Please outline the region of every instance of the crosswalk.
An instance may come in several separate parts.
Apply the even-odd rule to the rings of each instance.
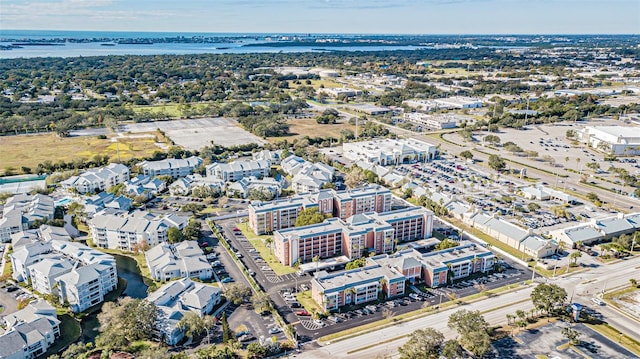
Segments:
[[[300,322],[303,327],[308,330],[315,330],[319,329],[323,327],[323,325],[318,324],[311,320],[301,320]]]
[[[265,275],[266,278],[268,282],[273,283],[279,283],[283,281],[284,280],[281,276],[273,275]]]

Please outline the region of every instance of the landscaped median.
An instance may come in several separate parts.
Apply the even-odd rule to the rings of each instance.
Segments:
[[[254,248],[258,251],[269,267],[273,270],[276,275],[283,275],[293,273],[297,270],[292,267],[286,266],[280,263],[271,250],[266,246],[266,242],[272,238],[272,236],[265,235],[261,236],[255,235],[251,229],[249,228],[247,223],[239,223],[237,226],[241,231],[243,235],[247,238]]]
[[[521,284],[513,284],[478,293],[465,297],[443,303],[438,306],[430,306],[414,311],[394,316],[354,328],[331,334],[319,338],[318,342],[322,344],[326,344],[351,338],[365,334],[397,324],[406,322],[426,316],[439,311],[445,308],[472,302],[479,300],[483,298],[511,292],[521,288]],[[493,308],[482,313],[484,314],[501,308]],[[403,337],[398,337],[393,339],[395,340]]]

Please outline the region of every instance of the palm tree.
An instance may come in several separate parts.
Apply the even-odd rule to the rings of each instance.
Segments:
[[[570,259],[572,259],[574,264],[577,265],[577,262],[578,258],[582,257],[582,252],[578,251],[576,251],[572,253],[571,252]]]
[[[265,243],[269,249],[271,253],[273,253],[273,249],[272,247],[273,241],[274,243],[273,237],[269,236],[269,237],[265,239]]]
[[[576,160],[576,167],[579,173],[580,175],[581,173],[581,168],[578,167],[581,160],[580,161],[580,157],[576,157],[575,162]]]

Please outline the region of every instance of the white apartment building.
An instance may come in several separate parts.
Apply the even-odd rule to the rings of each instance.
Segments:
[[[157,281],[167,281],[182,278],[197,278],[201,280],[206,280],[211,278],[213,274],[213,270],[203,252],[196,241],[184,241],[177,244],[162,243],[145,252],[145,259],[150,272],[153,279]]]
[[[10,242],[12,234],[27,230],[37,220],[49,220],[53,219],[54,212],[55,208],[53,199],[49,196],[38,194],[34,195],[22,194],[18,194],[8,199],[3,208],[2,215],[0,219],[0,242]]]
[[[112,163],[105,167],[101,168],[87,170],[83,173],[77,176],[73,176],[66,180],[61,182],[61,186],[66,190],[73,189],[82,194],[87,193],[104,191],[111,187],[129,180],[130,172],[129,168],[123,164]]]
[[[143,172],[144,175],[153,177],[158,176],[170,176],[174,178],[183,177],[193,173],[194,170],[203,163],[202,158],[194,156],[184,159],[168,159],[157,161],[144,161],[138,164]]]
[[[271,164],[271,162],[267,160],[239,160],[229,163],[214,163],[206,167],[206,171],[207,175],[221,180],[227,182],[240,180],[245,177],[253,176],[259,178],[265,177],[269,175]]]
[[[44,355],[46,352],[60,335],[60,322],[57,318],[56,309],[43,299],[39,299],[30,303],[23,309],[3,317],[3,322],[5,329],[0,336],[0,358],[7,359],[31,359]]]
[[[171,282],[164,285],[148,296],[147,300],[153,303],[157,306],[159,312],[158,321],[155,328],[159,331],[160,339],[169,345],[175,345],[184,337],[185,333],[177,325],[184,314],[190,311],[195,313],[201,317],[210,313],[216,305],[220,303],[221,299],[221,291],[219,288],[209,285],[192,281],[191,279],[187,278]]]
[[[149,213],[141,212],[135,212],[131,214],[109,214],[101,212],[93,216],[89,222],[89,226],[94,243],[99,247],[103,248],[116,249],[127,251],[133,251],[135,246],[140,244],[144,241],[150,246],[154,246],[158,244],[166,242],[168,238],[168,228],[175,227],[182,230],[188,223],[188,218],[174,215],[168,215],[155,217]]]
[[[57,239],[48,241],[36,240],[22,241],[23,245],[16,248],[10,257],[14,269],[13,278],[18,281],[30,281],[34,290],[40,293],[57,295],[61,303],[67,303],[74,312],[80,312],[103,301],[106,294],[117,287],[117,273],[115,259],[111,256],[80,243]]]

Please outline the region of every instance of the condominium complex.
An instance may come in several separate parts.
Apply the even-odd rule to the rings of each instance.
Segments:
[[[91,169],[86,171],[78,176],[73,176],[66,180],[61,182],[60,184],[65,190],[73,189],[79,193],[88,193],[104,191],[111,187],[129,180],[130,172],[129,168],[121,164],[113,163],[103,168]]]
[[[396,243],[426,238],[431,236],[433,220],[433,213],[422,207],[412,207],[383,213],[369,212],[354,215],[345,220],[338,218],[329,218],[322,223],[301,227],[279,230],[274,233],[274,255],[285,265],[293,265],[311,261],[314,257],[325,258],[343,255],[350,259],[360,258],[366,251],[372,253],[392,253],[395,249]]]
[[[10,242],[12,234],[27,230],[36,221],[52,220],[55,208],[53,199],[48,196],[40,194],[31,195],[23,194],[19,194],[9,198],[3,207],[2,216],[0,219],[0,242]]]
[[[29,303],[25,308],[3,317],[3,330],[0,335],[0,358],[9,359],[31,359],[44,355],[52,345],[61,335],[60,326],[60,320],[57,319],[56,309],[43,299],[39,299]]]
[[[193,173],[194,169],[201,165],[203,161],[201,158],[194,156],[183,159],[168,159],[157,161],[144,161],[138,164],[144,175],[153,177],[158,176],[170,176],[174,178],[183,177]]]
[[[346,143],[343,144],[343,155],[348,159],[354,161],[363,161],[377,164],[383,166],[415,162],[425,162],[435,159],[437,152],[436,146],[425,142],[413,139],[378,139],[369,141]]]
[[[92,238],[96,246],[103,248],[116,249],[127,251],[133,251],[136,246],[144,242],[151,247],[167,241],[168,231],[169,227],[176,227],[182,230],[188,223],[188,217],[184,217],[173,215],[167,215],[155,216],[149,213],[139,211],[128,214],[118,213],[114,214],[110,214],[102,212],[95,215],[89,222],[89,226]]]
[[[157,245],[146,252],[145,255],[146,262],[153,279],[157,281],[166,281],[181,278],[196,278],[202,280],[206,280],[211,278],[213,274],[213,270],[206,258],[202,250],[196,241],[184,241],[177,244],[162,243]]]
[[[239,160],[229,163],[214,163],[207,166],[206,171],[207,175],[221,180],[226,182],[231,181],[238,181],[245,177],[252,176],[260,178],[268,176],[270,172],[271,162],[267,160]]]
[[[56,295],[61,303],[68,303],[74,312],[80,312],[103,301],[106,294],[117,287],[117,273],[115,260],[112,256],[91,248],[80,243],[63,240],[46,240],[22,240],[20,246],[14,247],[14,251],[10,256],[14,280],[21,282],[31,282],[32,288],[39,293]]]
[[[175,345],[185,336],[185,329],[178,327],[178,324],[187,312],[192,312],[201,317],[205,315],[210,314],[214,307],[220,303],[221,299],[221,291],[219,288],[209,285],[192,281],[191,279],[186,278],[180,280],[168,283],[162,286],[157,290],[149,295],[147,300],[153,303],[157,306],[159,313],[156,325],[159,339],[170,345]]]
[[[379,185],[370,185],[358,189],[345,191],[323,190],[319,192],[271,202],[253,203],[248,206],[250,228],[258,235],[272,233],[277,230],[293,227],[300,211],[309,208],[318,208],[319,212],[337,217],[343,220],[356,214],[368,212],[386,212],[391,210],[391,191]]]
[[[292,155],[282,160],[281,165],[283,171],[293,177],[291,181],[291,186],[296,194],[316,192],[321,190],[324,184],[332,182],[334,178],[335,168],[320,162],[318,163],[314,163],[307,161],[300,157]]]
[[[493,270],[495,261],[495,255],[485,248],[474,243],[464,241],[456,247],[434,252],[427,252],[422,248],[407,249],[393,254],[381,254],[368,258],[365,266],[361,268],[330,273],[320,272],[311,280],[312,298],[325,310],[336,310],[345,305],[352,304],[360,304],[379,299],[381,295],[387,298],[404,295],[405,289],[405,280],[414,283],[423,283],[430,287],[438,287],[445,284],[449,281],[463,278],[478,272],[487,272]]]

